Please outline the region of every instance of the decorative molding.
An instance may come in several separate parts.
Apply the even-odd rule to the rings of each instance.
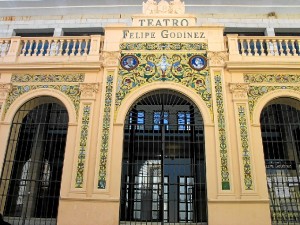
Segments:
[[[240,132],[240,136],[242,153],[244,180],[245,189],[248,190],[253,190],[253,184],[251,168],[251,159],[250,155],[251,155],[249,148],[249,136],[247,120],[246,113],[246,108],[245,104],[241,105],[238,105],[238,113]]]
[[[138,58],[139,64],[135,69],[128,71],[119,66],[118,85],[116,93],[116,99],[115,106],[117,111],[125,97],[135,89],[149,83],[170,81],[172,82],[179,83],[193,90],[203,99],[210,111],[213,119],[213,108],[212,103],[211,82],[209,70],[210,69],[206,68],[204,70],[198,71],[191,68],[189,64],[189,59],[195,55],[191,53],[185,54],[140,54],[134,54]],[[201,55],[205,57],[207,55],[203,54]]]
[[[158,2],[157,4],[156,0],[147,0],[147,2],[143,2],[143,13],[148,15],[149,14],[184,14],[185,12],[185,3],[180,0],[175,0],[168,2],[164,0],[160,0],[159,4]]]
[[[300,74],[263,74],[251,73],[247,73],[242,77],[244,77],[244,81],[247,83],[299,83],[300,81]]]
[[[233,100],[247,100],[248,98],[249,84],[245,83],[230,83],[229,86],[230,92],[233,93]]]
[[[209,66],[223,66],[225,65],[225,61],[228,61],[229,57],[229,54],[227,52],[223,51],[213,52],[214,51],[209,51],[208,54]]]
[[[216,95],[217,117],[218,124],[219,142],[220,151],[221,165],[221,172],[222,186],[222,190],[230,190],[230,183],[228,165],[228,156],[227,145],[228,141],[227,140],[226,127],[226,123],[224,111],[224,100],[223,95],[224,97],[223,89],[222,84],[223,86],[221,74],[220,72],[216,72],[215,75],[215,87]]]
[[[81,98],[82,100],[95,99],[96,97],[97,92],[98,94],[99,88],[99,83],[81,83],[80,86]]]
[[[89,104],[84,104],[83,106],[83,110],[80,136],[79,149],[78,161],[77,166],[77,170],[75,184],[75,188],[82,188],[84,177],[84,171],[86,155],[87,145],[88,133],[90,118],[91,109],[91,105]]]
[[[109,145],[109,136],[110,130],[111,112],[112,98],[113,86],[113,74],[108,74],[106,80],[105,101],[103,120],[102,139],[101,141],[100,158],[99,174],[98,179],[98,188],[101,189],[105,189],[106,187],[106,177],[107,161],[107,157]]]
[[[103,66],[106,67],[117,67],[119,65],[120,53],[119,51],[115,52],[110,52],[106,51],[108,52],[104,52],[102,56],[103,58]]]
[[[70,73],[66,74],[12,74],[11,81],[12,82],[27,82],[25,83],[32,82],[84,82],[85,75],[84,73],[72,74],[74,73]]]
[[[180,43],[166,42],[162,42],[158,43],[152,42],[144,43],[146,42],[137,42],[133,43],[127,42],[125,43],[121,43],[120,45],[120,49],[123,50],[135,50],[133,51],[142,50],[151,50],[149,51],[156,50],[172,50],[177,51],[181,50],[192,51],[196,51],[207,50],[207,43],[203,42],[195,43]]]
[[[78,114],[79,107],[80,101],[80,94],[79,85],[13,85],[11,90],[7,98],[4,111],[6,113],[9,108],[14,101],[19,97],[25,93],[27,93],[33,90],[42,89],[47,89],[45,88],[58,90],[62,93],[68,96],[73,103],[77,116]]]
[[[250,116],[251,121],[253,121],[253,112],[256,105],[260,98],[264,96],[266,94],[272,91],[279,90],[291,90],[295,91],[300,92],[300,85],[290,86],[281,85],[286,83],[290,85],[293,84],[298,84],[300,81],[300,74],[261,74],[249,73],[245,73],[243,77],[245,82],[249,83],[248,100]],[[265,85],[258,85],[258,83],[261,84],[261,83],[265,83]]]
[[[0,83],[0,101],[4,101],[6,100],[9,93],[12,89],[12,84],[10,83]]]

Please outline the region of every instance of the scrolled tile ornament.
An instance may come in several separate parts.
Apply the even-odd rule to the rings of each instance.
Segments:
[[[192,56],[189,60],[189,64],[192,69],[199,71],[205,69],[207,65],[207,59],[204,57],[200,55],[196,55]]]
[[[122,68],[128,71],[132,70],[136,68],[138,66],[139,62],[137,57],[133,55],[125,55],[125,56],[121,58],[121,63],[120,63]]]

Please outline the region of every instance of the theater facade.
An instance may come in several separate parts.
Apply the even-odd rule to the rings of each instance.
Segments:
[[[132,15],[132,25],[116,23],[106,26],[104,35],[43,37],[14,36],[0,39],[0,106],[0,139],[2,143],[0,150],[1,178],[0,189],[0,210],[5,220],[13,224],[90,225],[145,224],[238,225],[300,224],[300,196],[299,192],[300,156],[300,36],[241,36],[237,34],[224,34],[224,26],[219,24],[197,24],[197,17],[185,12],[185,4],[180,1],[148,1],[143,3],[143,13]]]

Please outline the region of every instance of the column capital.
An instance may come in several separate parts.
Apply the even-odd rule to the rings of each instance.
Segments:
[[[88,100],[94,100],[96,97],[96,93],[98,93],[99,89],[99,83],[81,83],[80,85],[81,99]]]
[[[249,83],[229,83],[229,88],[231,93],[233,93],[233,100],[248,100]]]

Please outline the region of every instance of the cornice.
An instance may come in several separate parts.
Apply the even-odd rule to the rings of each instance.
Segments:
[[[226,66],[225,68],[229,71],[243,71],[264,70],[272,70],[276,69],[278,71],[282,70],[286,71],[287,69],[290,70],[299,70],[300,68],[300,58],[296,62],[295,58],[292,59],[295,61],[289,61],[285,62],[279,61],[266,61],[262,62],[256,61],[236,61],[232,62],[228,61],[226,62]]]
[[[63,63],[59,62],[54,63],[50,62],[39,62],[19,63],[0,63],[0,70],[1,72],[6,71],[10,71],[15,70],[13,71],[24,70],[45,69],[54,70],[71,70],[69,69],[83,70],[87,71],[88,70],[100,70],[103,66],[103,62],[98,61],[96,62],[88,62],[84,61],[82,62],[73,62]]]

